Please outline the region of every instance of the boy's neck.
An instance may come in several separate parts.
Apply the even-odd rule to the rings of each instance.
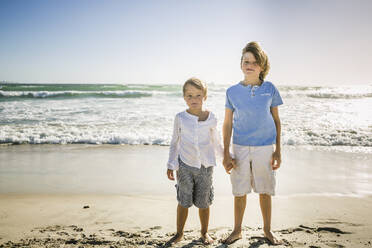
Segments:
[[[186,111],[190,114],[200,117],[203,111],[202,109],[192,109],[188,108]]]
[[[246,78],[243,80],[243,84],[245,85],[249,85],[253,86],[257,85],[261,85],[262,82],[261,81],[259,78],[249,79],[250,78]]]

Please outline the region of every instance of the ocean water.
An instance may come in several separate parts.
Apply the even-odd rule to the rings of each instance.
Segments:
[[[108,84],[16,84],[0,83],[0,143],[21,144],[132,144],[169,145],[172,132],[174,115],[186,108],[182,95],[182,85]],[[284,102],[279,108],[282,125],[282,142],[285,146],[348,151],[372,154],[372,85],[364,86],[316,87],[277,86]],[[206,108],[214,112],[219,120],[218,126],[221,131],[224,114],[225,92],[229,85],[209,84]]]

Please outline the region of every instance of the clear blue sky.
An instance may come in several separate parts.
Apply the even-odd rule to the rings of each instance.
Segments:
[[[291,1],[287,0],[227,1],[153,1],[135,0],[131,1],[91,0],[0,0],[0,80],[30,83],[182,83],[190,76],[197,76],[208,82],[223,83],[233,83],[243,78],[239,66],[241,50],[247,42],[254,40],[259,42],[268,53],[272,67],[267,79],[279,85],[311,85],[372,84],[372,60],[372,0],[323,0]]]

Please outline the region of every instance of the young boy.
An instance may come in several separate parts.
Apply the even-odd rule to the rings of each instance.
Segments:
[[[274,245],[282,243],[271,233],[271,196],[275,195],[275,171],[280,167],[281,161],[281,145],[280,141],[281,133],[281,125],[279,115],[278,106],[283,103],[278,90],[272,83],[264,80],[270,68],[268,57],[257,42],[250,42],[243,48],[241,59],[241,69],[244,75],[244,79],[240,82],[228,88],[226,93],[225,118],[223,127],[225,155],[223,163],[227,172],[231,171],[231,181],[234,198],[234,214],[235,218],[234,229],[224,243],[229,244],[241,238],[241,230],[243,217],[246,205],[246,196],[252,189],[259,194],[260,204],[262,215],[264,236]],[[231,136],[233,133],[233,148],[236,161],[236,166],[232,166],[229,151]]]
[[[170,146],[169,157],[167,165],[167,175],[170,180],[175,180],[173,171],[177,170],[177,198],[178,202],[177,213],[177,234],[167,243],[178,243],[183,237],[184,226],[188,215],[188,208],[194,205],[199,208],[199,212],[201,227],[201,239],[204,244],[211,244],[214,240],[208,235],[209,211],[209,207],[212,203],[213,199],[213,191],[212,180],[213,168],[216,164],[215,154],[216,150],[222,157],[223,153],[223,149],[218,135],[216,131],[217,121],[213,113],[203,109],[203,104],[207,97],[207,87],[202,81],[196,78],[191,78],[184,83],[183,88],[183,95],[188,108],[184,111],[177,114],[174,121],[174,125],[173,134]]]

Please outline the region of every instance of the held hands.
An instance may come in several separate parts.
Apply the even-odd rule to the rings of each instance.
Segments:
[[[231,154],[225,155],[223,161],[223,165],[227,174],[230,174],[232,169],[237,167],[236,166],[235,159],[232,159],[230,155]]]
[[[236,164],[235,159],[232,159],[230,155],[230,154],[226,155],[225,154],[223,161],[223,165],[227,174],[230,174],[232,169],[235,168],[236,168]],[[167,169],[167,176],[169,180],[175,180],[174,174],[173,170],[169,169]],[[178,173],[178,172],[179,171],[175,172]],[[280,166],[280,163],[279,164]]]
[[[271,165],[273,170],[277,170],[280,167],[281,163],[281,153],[277,151],[276,151],[272,154]]]

